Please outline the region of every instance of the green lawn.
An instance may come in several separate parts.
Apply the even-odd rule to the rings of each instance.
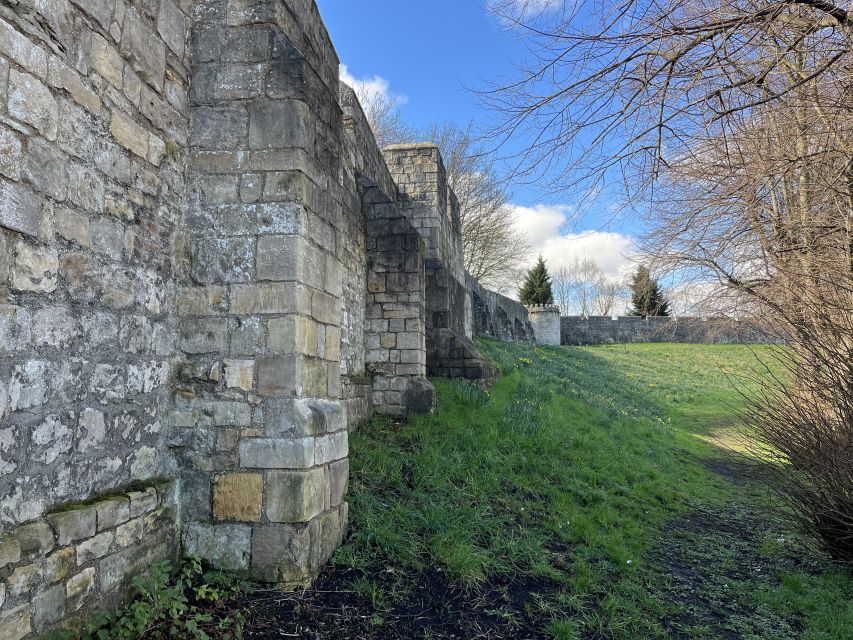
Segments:
[[[485,605],[488,616],[519,627],[518,637],[643,639],[647,638],[853,638],[853,583],[850,572],[834,567],[767,509],[769,498],[751,478],[750,468],[715,443],[736,417],[740,397],[734,382],[746,386],[758,363],[753,347],[712,345],[623,345],[603,347],[531,349],[486,339],[480,345],[503,372],[490,394],[464,383],[435,380],[440,404],[433,415],[403,422],[378,419],[358,429],[351,438],[351,532],[334,563],[352,577],[352,588],[372,603],[375,624],[437,571],[470,594],[494,594],[497,583],[511,593],[514,584],[526,584],[524,603],[513,597]]]

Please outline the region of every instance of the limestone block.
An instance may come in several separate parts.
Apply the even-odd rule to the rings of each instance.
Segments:
[[[276,149],[298,147],[308,150],[313,148],[314,117],[306,103],[294,100],[277,100],[254,103],[249,112],[249,148],[254,149]]]
[[[121,40],[121,51],[127,60],[131,62],[144,80],[148,82],[157,89],[162,89],[165,74],[166,52],[166,46],[157,34],[150,29],[135,7],[129,7],[126,11]]]
[[[237,106],[227,107],[200,107],[193,109],[191,116],[190,141],[191,145],[210,150],[230,150],[241,147],[245,142],[248,120],[247,112],[243,107]]]
[[[32,629],[31,623],[32,619],[32,614],[29,605],[23,605],[0,615],[0,640],[20,640],[29,634]]]
[[[97,514],[97,530],[100,532],[114,527],[127,521],[130,517],[129,499],[125,497],[115,497],[100,501],[95,505]]]
[[[43,631],[59,622],[65,616],[65,589],[64,585],[56,585],[37,594],[33,599],[33,619],[36,631]]]
[[[77,437],[78,443],[77,447],[79,452],[84,453],[98,447],[103,441],[106,436],[106,427],[103,412],[93,409],[87,408],[82,411],[78,420],[78,426]]]
[[[56,141],[58,132],[58,104],[48,88],[39,80],[33,76],[10,69],[7,108],[10,116],[35,128],[49,141]]]
[[[178,58],[182,58],[185,50],[187,35],[187,18],[171,0],[161,0],[157,23],[157,31],[165,42]]]
[[[254,377],[254,360],[238,360],[224,359],[226,386],[230,388],[237,388],[246,391],[251,391],[253,387]]]
[[[318,335],[317,324],[313,319],[302,316],[291,315],[281,318],[271,319],[268,323],[268,335],[267,346],[270,354],[302,354],[310,356],[317,356]]]
[[[198,425],[223,426],[249,426],[251,423],[251,406],[244,402],[210,401],[200,405],[199,410]]]
[[[249,522],[255,522],[260,520],[261,516],[263,489],[263,475],[255,473],[233,473],[218,477],[213,490],[213,507],[214,517],[218,520],[227,520]]]
[[[239,315],[301,313],[310,316],[311,308],[311,292],[307,288],[296,283],[288,282],[284,283],[264,283],[237,285],[231,286],[231,312]]]
[[[0,19],[0,52],[36,76],[44,78],[47,72],[47,56],[45,50],[35,45],[7,21]]]
[[[0,174],[11,179],[16,181],[20,179],[22,159],[22,146],[21,141],[17,134],[4,127],[0,127]],[[2,218],[0,218],[0,223],[2,223]]]
[[[108,29],[113,15],[113,9],[116,2],[109,0],[72,0],[73,3],[77,5],[96,20],[104,29]]]
[[[92,242],[92,233],[90,221],[88,217],[68,208],[62,208],[57,211],[55,225],[57,233],[70,242],[74,242],[85,248],[91,247]]]
[[[15,532],[15,537],[20,544],[21,552],[26,555],[32,555],[43,556],[50,552],[54,546],[54,536],[53,531],[49,525],[42,521],[20,526]],[[0,559],[0,565],[2,565],[2,559]]]
[[[59,202],[65,199],[67,191],[67,157],[53,144],[49,144],[38,137],[29,142],[27,156],[23,171],[23,179],[33,186],[35,190]]]
[[[98,173],[79,163],[71,163],[68,168],[68,199],[81,208],[99,213],[104,210],[105,196],[105,183]],[[121,255],[117,248],[115,241],[111,239],[110,250],[110,256]]]
[[[255,578],[268,581],[285,583],[304,580],[310,572],[311,538],[310,528],[303,525],[294,525],[274,524],[256,528],[252,537],[252,573]]]
[[[158,504],[158,499],[155,487],[149,487],[143,491],[133,491],[126,494],[130,502],[130,517],[135,518],[148,513],[157,508]]]
[[[303,398],[288,399],[278,398],[271,398],[266,403],[264,415],[265,434],[270,437],[281,436],[302,437],[319,435],[340,431],[346,428],[346,417],[342,406],[338,403],[326,400]]]
[[[66,595],[66,608],[68,613],[72,613],[78,611],[85,603],[87,598],[95,592],[95,579],[96,571],[94,567],[89,567],[70,578],[65,585]]]
[[[138,517],[122,524],[117,527],[115,533],[115,543],[120,547],[126,547],[136,544],[141,541],[144,533],[144,517]]]
[[[20,351],[25,349],[31,344],[32,320],[30,313],[24,308],[12,305],[0,305],[0,353]]]
[[[19,562],[21,558],[22,547],[18,539],[9,535],[0,538],[0,569],[12,564]]]
[[[51,464],[62,455],[71,450],[72,444],[72,431],[65,425],[61,423],[59,416],[49,415],[38,425],[34,428],[31,434],[31,441],[34,446],[33,457],[45,464]]]
[[[260,358],[258,362],[258,393],[262,396],[288,396],[297,395],[303,388],[303,361],[297,356],[291,355]]]
[[[183,287],[178,289],[176,296],[176,308],[179,316],[200,316],[221,315],[227,308],[227,291],[225,287],[217,286],[209,286],[207,287]]]
[[[28,565],[18,567],[6,578],[6,582],[9,596],[15,598],[29,593],[33,585],[37,582],[40,571],[40,563],[33,563]]]
[[[262,352],[261,344],[263,337],[263,328],[259,317],[240,317],[232,320],[230,331],[230,342],[231,340],[230,353],[233,356],[256,355]]]
[[[262,94],[263,88],[263,81],[266,68],[263,64],[222,64],[217,66],[215,79],[212,92],[213,99],[219,101],[237,100],[254,98]]]
[[[116,221],[106,218],[97,218],[91,225],[92,246],[94,250],[116,261],[122,260],[124,249],[124,228],[122,224]]]
[[[191,274],[194,281],[203,285],[246,282],[252,279],[255,260],[255,247],[253,238],[202,238],[192,244],[192,261]]]
[[[225,570],[239,571],[248,569],[251,551],[251,538],[252,528],[247,525],[228,524],[208,525],[200,523],[188,523],[184,535],[184,547],[187,555],[199,557],[211,563],[214,568]]]
[[[114,533],[110,531],[106,531],[81,542],[77,546],[77,556],[79,565],[83,565],[94,559],[98,559],[105,556],[110,550],[113,544],[115,538]]]
[[[315,290],[312,294],[312,311],[311,315],[319,322],[335,326],[341,326],[342,306],[341,299]]]
[[[49,248],[39,248],[33,247],[20,240],[16,246],[16,255],[12,283],[13,289],[20,291],[29,291],[47,293],[56,290],[59,265],[57,253]]]
[[[51,57],[48,66],[48,82],[52,87],[66,90],[71,96],[73,100],[95,115],[100,113],[102,105],[99,96],[85,85],[76,71],[72,69],[55,57]]]
[[[30,360],[14,368],[11,380],[8,387],[9,405],[12,411],[45,405],[48,399],[48,373],[50,368],[47,362]]]
[[[96,510],[94,506],[88,506],[48,515],[46,518],[56,533],[59,546],[65,546],[76,540],[92,537],[96,532]]]
[[[323,511],[326,492],[326,484],[325,473],[321,467],[305,471],[272,471],[267,474],[267,488],[265,504],[265,512],[269,521],[287,523],[308,522]]]
[[[40,235],[43,220],[42,201],[29,189],[20,185],[0,180],[0,226],[22,233],[35,238]]]
[[[328,470],[329,474],[330,498],[330,507],[338,507],[343,501],[348,490],[349,474],[349,459],[343,459],[329,465]]]
[[[98,396],[98,400],[103,403],[110,402],[117,402],[123,400],[125,396],[125,371],[123,367],[117,367],[107,364],[97,364],[94,368],[92,376],[90,380],[89,391]]]
[[[180,349],[186,353],[192,354],[211,353],[227,353],[228,345],[228,321],[224,319],[195,319],[182,321],[180,328]]]
[[[281,438],[244,438],[239,445],[239,455],[240,467],[244,469],[305,469],[314,465],[314,438],[285,439]]]
[[[42,570],[42,577],[44,581],[50,584],[64,580],[72,573],[76,566],[76,552],[74,547],[66,547],[57,550],[48,556],[45,560],[44,566]]]
[[[108,41],[96,33],[92,33],[90,55],[89,62],[92,69],[116,88],[121,89],[123,84],[123,73],[124,63],[120,54]]]
[[[346,458],[348,455],[348,432],[346,430],[322,436],[315,438],[315,464],[322,464]]]
[[[141,158],[147,158],[148,150],[148,134],[146,130],[126,115],[118,110],[113,110],[111,121],[111,132],[117,143]]]
[[[272,33],[269,29],[247,28],[230,28],[224,35],[221,57],[223,62],[262,62],[268,60],[270,53],[270,45]]]

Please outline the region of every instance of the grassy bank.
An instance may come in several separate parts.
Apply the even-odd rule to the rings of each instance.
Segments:
[[[488,340],[482,346],[504,374],[489,394],[462,383],[436,381],[440,404],[434,415],[402,423],[378,419],[358,430],[352,437],[351,534],[336,556],[334,575],[325,578],[331,591],[352,593],[354,611],[366,608],[372,637],[443,637],[664,638],[853,638],[853,579],[812,550],[780,519],[766,515],[767,498],[751,477],[750,468],[716,445],[712,436],[722,434],[734,417],[740,399],[731,382],[748,374],[757,363],[751,348],[738,346],[649,345],[535,350]],[[323,607],[322,598],[300,606]]]

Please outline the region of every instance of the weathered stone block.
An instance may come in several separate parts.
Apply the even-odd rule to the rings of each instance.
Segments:
[[[37,238],[41,231],[43,217],[42,208],[42,202],[31,190],[19,185],[0,180],[0,226]]]
[[[191,131],[190,136],[191,144],[204,149],[213,150],[217,149],[230,150],[237,148],[244,144],[248,123],[248,115],[243,107],[199,107],[194,109],[191,118]]]
[[[224,361],[225,373],[225,381],[227,387],[240,389],[244,391],[251,391],[253,387],[254,377],[254,360],[235,360],[227,359]]]
[[[315,438],[315,464],[324,464],[329,462],[346,458],[348,454],[348,432],[345,430]]]
[[[180,333],[180,349],[186,353],[192,354],[211,353],[227,353],[228,343],[228,324],[227,319],[194,319],[182,321]]]
[[[29,634],[32,630],[32,614],[29,605],[23,605],[0,615],[0,640],[20,640]]]
[[[225,64],[218,66],[212,92],[213,99],[219,101],[239,100],[253,98],[259,96],[263,90],[263,79],[265,71],[265,66],[260,64]]]
[[[116,141],[119,144],[141,158],[147,158],[148,150],[148,132],[125,114],[117,110],[113,110],[111,122],[111,132]]]
[[[22,548],[18,539],[9,535],[0,538],[0,570],[10,564],[14,564],[20,561],[21,557]]]
[[[77,564],[76,559],[76,552],[74,547],[70,546],[55,551],[46,558],[42,572],[42,577],[45,582],[49,584],[65,580],[74,570]]]
[[[52,550],[54,546],[54,536],[53,531],[49,525],[45,522],[36,522],[19,527],[15,532],[15,538],[19,541],[22,553],[28,555],[44,556]],[[0,565],[2,565],[2,559],[0,559]],[[0,542],[0,547],[2,547],[2,542]]]
[[[209,562],[214,568],[235,571],[248,570],[251,552],[251,540],[252,528],[247,525],[226,524],[210,525],[199,523],[189,523],[184,533],[184,546],[187,554],[191,556],[197,556]]]
[[[254,271],[255,255],[254,239],[250,238],[205,238],[194,242],[192,249],[192,264],[191,275],[196,282],[203,285],[246,282],[251,279]]]
[[[281,318],[271,319],[268,323],[268,335],[267,346],[271,354],[302,354],[310,356],[317,356],[318,336],[317,325],[314,319],[292,315]]]
[[[159,34],[173,52],[181,59],[184,54],[187,36],[187,18],[175,4],[170,0],[161,0],[157,23],[157,29]]]
[[[20,240],[16,246],[16,254],[12,282],[12,288],[21,291],[29,291],[47,293],[56,290],[59,265],[57,253],[49,248],[35,248]]]
[[[341,404],[326,400],[302,398],[291,399],[271,398],[266,403],[264,418],[265,432],[267,436],[293,436],[297,437],[312,436],[335,432],[345,429],[346,425],[346,417]]]
[[[305,469],[314,465],[314,438],[287,439],[279,438],[245,438],[240,442],[239,450],[240,467],[246,469]]]
[[[56,533],[59,546],[65,546],[74,541],[94,536],[96,532],[96,510],[94,506],[88,506],[52,514],[46,518]]]
[[[303,361],[295,355],[286,356],[265,357],[258,360],[258,393],[263,396],[281,396],[296,395],[303,387]]]
[[[43,83],[33,76],[10,69],[7,103],[7,110],[12,117],[34,127],[49,141],[56,141],[58,132],[58,104],[48,88]]]
[[[133,491],[126,494],[129,500],[130,514],[130,518],[136,518],[142,515],[149,513],[158,507],[158,499],[155,487],[149,487],[143,491]]]
[[[80,542],[77,546],[77,556],[79,565],[83,565],[94,559],[98,559],[108,554],[112,546],[115,538],[114,533],[110,531],[106,531],[86,540]]]
[[[116,88],[121,89],[123,84],[123,73],[124,63],[119,53],[107,40],[96,33],[92,33],[89,63],[92,69]]]
[[[85,603],[88,597],[95,592],[95,581],[96,571],[94,567],[90,567],[69,578],[65,586],[66,592],[66,608],[69,613],[77,612]]]
[[[325,477],[325,472],[321,467],[306,471],[272,471],[267,474],[267,488],[265,506],[265,511],[268,519],[272,522],[294,523],[301,522],[307,522],[323,511],[327,487]]]
[[[286,583],[304,581],[308,576],[311,551],[311,535],[309,527],[302,525],[295,526],[279,524],[260,527],[254,530],[252,538],[252,575],[257,579],[278,583]]]
[[[334,508],[340,505],[343,501],[348,490],[349,474],[349,459],[342,459],[329,465],[330,506]]]
[[[43,631],[59,622],[65,616],[65,589],[64,585],[56,585],[37,594],[33,599],[33,619],[36,631]]]
[[[105,29],[110,28],[110,22],[113,16],[113,9],[116,2],[109,0],[72,0],[73,3],[77,5],[96,20]]]
[[[300,147],[306,149],[312,149],[314,122],[308,106],[302,102],[291,100],[279,100],[257,103],[252,106],[249,117],[249,148],[254,149],[274,149],[294,147]]]
[[[44,78],[47,72],[47,56],[45,50],[35,45],[27,38],[17,30],[10,23],[0,19],[0,52],[36,76]]]
[[[0,126],[0,174],[16,181],[19,180],[21,174],[22,154],[22,146],[21,141],[17,134],[6,128]]]
[[[165,73],[166,47],[162,40],[148,26],[145,20],[139,14],[136,8],[131,6],[126,11],[121,41],[121,51],[125,56],[135,67],[143,78],[158,90],[162,89]]]
[[[78,244],[84,247],[90,247],[92,243],[92,236],[90,220],[87,216],[78,213],[68,208],[62,208],[57,211],[55,223],[57,232],[65,239]]]
[[[95,505],[97,516],[97,530],[100,532],[114,527],[127,521],[130,517],[129,498],[119,496],[100,501]]]
[[[249,522],[255,522],[260,520],[261,516],[263,489],[263,475],[255,473],[235,473],[221,476],[216,480],[213,491],[213,507],[214,517],[218,520],[227,520]]]

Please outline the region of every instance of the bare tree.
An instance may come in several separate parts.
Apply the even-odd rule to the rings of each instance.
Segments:
[[[617,303],[624,294],[624,285],[617,280],[608,279],[595,261],[588,257],[576,258],[556,269],[552,277],[555,301],[564,315],[580,314],[585,316],[594,315],[610,315],[614,310]]]
[[[507,22],[529,34],[535,53],[516,81],[483,94],[502,116],[496,132],[505,137],[524,134],[533,142],[516,157],[518,173],[549,179],[553,189],[612,180],[618,176],[627,194],[642,201],[651,212],[645,249],[661,264],[695,282],[710,282],[793,346],[776,353],[789,376],[770,379],[750,408],[748,437],[766,460],[775,486],[837,558],[853,561],[853,418],[853,324],[853,159],[850,90],[853,85],[853,11],[826,0],[625,0],[614,5],[596,4],[592,16],[580,13],[591,5],[564,3],[554,11],[508,1],[497,8]]]

